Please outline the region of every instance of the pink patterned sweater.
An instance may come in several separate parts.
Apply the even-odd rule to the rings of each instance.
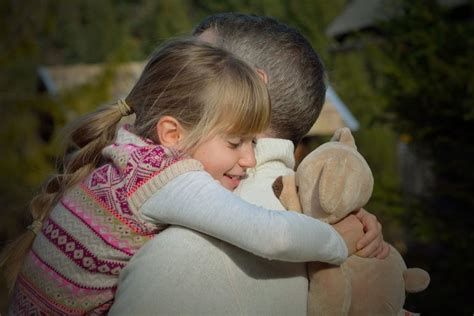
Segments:
[[[147,241],[166,227],[165,223],[153,223],[144,218],[140,211],[141,207],[151,196],[172,179],[188,171],[202,170],[202,165],[196,160],[183,158],[161,146],[138,137],[124,128],[120,128],[115,144],[105,147],[102,153],[108,163],[96,169],[83,181],[69,190],[50,213],[28,254],[16,284],[9,312],[13,315],[64,315],[103,314],[107,312],[113,301],[119,274],[137,250]]]

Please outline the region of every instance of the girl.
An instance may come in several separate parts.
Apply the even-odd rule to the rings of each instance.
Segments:
[[[270,104],[266,86],[255,71],[229,53],[194,40],[178,40],[167,44],[154,54],[127,98],[79,119],[69,129],[70,146],[73,150],[64,159],[63,170],[47,181],[42,192],[32,202],[33,223],[26,234],[13,246],[9,256],[9,276],[15,284],[10,310],[10,314],[105,314],[112,303],[119,273],[138,249],[148,240],[171,224],[185,226],[221,239],[266,258],[290,261],[322,261],[340,264],[353,248],[330,226],[300,214],[266,210],[246,203],[230,193],[246,175],[246,169],[255,165],[253,150],[254,135],[266,129],[270,114]],[[117,128],[120,118],[136,113],[135,125]]]

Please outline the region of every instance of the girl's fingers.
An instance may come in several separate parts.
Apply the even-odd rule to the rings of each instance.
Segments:
[[[357,217],[362,223],[364,227],[365,235],[357,243],[357,249],[361,250],[367,247],[371,245],[371,252],[372,251],[376,251],[376,247],[377,249],[383,241],[382,231],[382,227],[375,216],[363,209],[361,209],[354,213]],[[374,245],[370,244],[376,243]]]
[[[390,252],[390,248],[388,244],[385,242],[384,242],[381,250],[376,256],[377,259],[383,259],[387,258]]]

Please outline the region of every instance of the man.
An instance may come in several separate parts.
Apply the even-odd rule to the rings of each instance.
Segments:
[[[214,238],[184,228],[172,227],[158,235],[137,253],[122,274],[111,314],[136,315],[160,314],[169,315],[182,314],[199,315],[306,315],[308,283],[305,264],[266,260]],[[248,177],[235,192],[250,202],[271,209],[283,210],[282,206],[273,194],[271,185],[276,177],[293,173],[294,163],[294,147],[309,130],[319,115],[325,96],[325,78],[323,64],[306,39],[295,30],[271,18],[232,13],[212,15],[203,21],[195,28],[194,35],[232,52],[258,69],[268,86],[272,102],[272,117],[269,129],[260,136],[255,150],[257,162],[256,168],[248,172]],[[374,216],[361,209],[357,215],[364,225],[367,232],[358,245],[365,256],[384,258],[388,253],[388,248],[383,242],[380,225]]]

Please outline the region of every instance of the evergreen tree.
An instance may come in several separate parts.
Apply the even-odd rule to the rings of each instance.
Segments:
[[[422,262],[432,275],[432,282],[427,292],[413,297],[412,305],[417,312],[432,314],[459,312],[469,314],[474,310],[471,294],[471,285],[467,276],[474,270],[474,252],[470,249],[474,241],[472,211],[474,207],[474,173],[471,169],[474,146],[468,135],[474,135],[474,73],[474,24],[472,19],[473,7],[469,2],[458,9],[440,6],[438,1],[400,1],[398,5],[402,14],[389,22],[381,24],[381,29],[386,38],[381,47],[385,57],[379,65],[382,76],[384,92],[389,101],[389,113],[394,127],[399,133],[409,135],[411,140],[410,146],[417,156],[431,167],[432,180],[426,182],[428,190],[421,196],[411,196],[412,205],[405,218],[407,225],[415,227],[414,238],[422,244],[411,244],[408,253],[410,260]]]

